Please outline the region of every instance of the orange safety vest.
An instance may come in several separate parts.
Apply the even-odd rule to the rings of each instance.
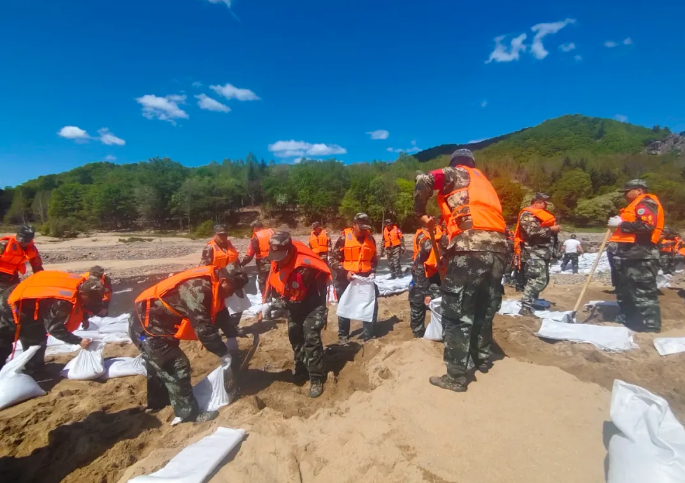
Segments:
[[[384,227],[383,231],[384,245],[385,248],[389,248],[398,246],[401,244],[401,240],[402,234],[400,229],[395,224],[392,228]]]
[[[268,255],[269,251],[269,242],[271,237],[274,233],[272,229],[263,229],[253,234],[253,238],[257,238],[259,245],[259,253],[254,254],[257,260],[265,259]]]
[[[213,325],[217,314],[225,308],[225,303],[224,298],[220,296],[220,280],[217,279],[214,266],[204,266],[190,269],[179,273],[170,277],[147,289],[138,296],[135,300],[136,307],[141,302],[145,311],[144,318],[139,312],[138,315],[144,330],[150,335],[159,336],[159,334],[151,334],[147,329],[149,326],[149,313],[151,304],[155,300],[159,300],[168,311],[182,318],[180,324],[174,327],[177,329],[176,335],[170,336],[181,340],[197,340],[197,337],[188,318],[178,312],[166,303],[162,297],[182,283],[189,280],[202,277],[209,277],[212,285],[212,294],[211,321]]]
[[[434,249],[431,249],[430,255],[424,264],[427,277],[433,276],[437,271],[438,260]],[[413,260],[415,260],[418,255],[420,248],[418,241],[419,235],[423,233],[425,237],[430,238],[430,233],[425,229],[421,228],[416,231],[413,241]],[[437,243],[442,237],[443,233],[439,226],[436,226],[435,237]]]
[[[359,243],[352,228],[346,228],[343,232],[345,243],[343,249],[344,259],[343,264],[343,268],[349,272],[358,273],[368,272],[372,270],[371,261],[376,253],[376,247],[369,232],[367,231],[364,238],[363,243]]]
[[[26,248],[22,248],[14,236],[0,237],[0,241],[6,241],[8,242],[3,253],[0,256],[0,272],[5,273],[10,275],[14,275],[18,272],[24,274],[26,271],[25,263],[37,257],[38,253],[32,241]]]
[[[637,220],[636,208],[643,199],[648,198],[655,202],[658,208],[657,213],[657,218],[654,229],[651,236],[651,242],[655,244],[659,242],[664,226],[664,212],[661,204],[656,196],[649,194],[644,194],[639,196],[625,208],[620,211],[622,221],[629,222],[633,222]],[[618,226],[614,232],[609,241],[620,243],[635,243],[636,235],[622,232]]]
[[[39,302],[45,299],[54,299],[65,300],[71,303],[73,308],[65,324],[66,329],[70,332],[75,331],[83,320],[83,310],[78,298],[78,289],[85,280],[81,275],[58,271],[42,271],[31,275],[16,286],[7,301],[11,308],[14,320],[17,326],[17,337],[19,334],[20,318],[23,302],[27,300],[35,300],[34,320],[38,320]]]
[[[272,262],[270,274],[268,281],[269,286],[284,297],[288,298],[292,292],[299,288],[294,282],[288,283],[290,276],[294,270],[300,267],[305,267],[312,268],[322,273],[326,274],[330,280],[331,272],[326,263],[317,256],[314,252],[299,241],[293,241],[293,246],[296,248],[297,254],[291,258],[287,265],[279,267],[276,262]]]
[[[227,249],[220,247],[216,241],[213,239],[206,244],[213,247],[213,258],[212,265],[216,268],[225,268],[229,264],[235,262],[239,257],[239,253],[230,243]]]
[[[106,282],[106,275],[104,274],[99,280],[102,284],[104,288],[103,302],[107,302],[111,301],[112,296],[112,292],[111,287]],[[87,271],[79,275],[87,280],[90,276],[90,272]]]
[[[502,209],[499,197],[489,181],[479,169],[462,166],[458,166],[467,171],[470,177],[469,187],[457,189],[446,195],[438,194],[437,201],[447,225],[447,230],[450,240],[455,236],[463,232],[459,227],[460,218],[470,216],[472,220],[472,230],[491,231],[505,233],[506,225],[502,213]],[[452,210],[447,203],[447,199],[454,194],[465,189],[468,194],[469,205],[459,206]]]
[[[528,212],[534,215],[539,220],[542,227],[551,227],[556,224],[556,220],[553,214],[544,209],[539,209],[531,207],[526,207],[521,210],[518,216],[516,228],[514,234],[514,252],[517,256],[521,254],[521,245],[524,240],[523,240],[520,228],[520,220],[521,216],[524,212]]]
[[[311,250],[316,254],[324,254],[328,253],[328,247],[329,239],[326,230],[322,229],[318,236],[314,231],[311,232],[309,242]]]

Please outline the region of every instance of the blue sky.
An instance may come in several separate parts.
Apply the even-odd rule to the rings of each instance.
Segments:
[[[121,163],[136,162],[155,156],[168,156],[190,167],[216,160],[244,158],[249,151],[262,158],[294,163],[300,156],[323,158],[334,156],[348,163],[374,159],[394,160],[399,150],[413,151],[451,142],[459,143],[492,137],[568,113],[621,118],[640,125],[667,125],[677,131],[685,130],[685,31],[682,27],[685,2],[655,0],[645,4],[612,0],[595,1],[461,2],[454,1],[350,0],[344,2],[263,0],[5,0],[0,7],[0,186],[17,184],[31,178],[106,159]]]

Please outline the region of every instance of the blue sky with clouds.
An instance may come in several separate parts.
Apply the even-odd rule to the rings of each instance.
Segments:
[[[215,160],[244,158],[249,151],[261,158],[292,162],[303,156],[320,159],[333,156],[346,162],[396,158],[399,151],[413,152],[444,143],[480,140],[536,124],[546,119],[570,113],[612,117],[647,126],[658,124],[685,131],[685,31],[682,27],[685,2],[654,0],[648,4],[613,0],[587,1],[478,2],[385,0],[349,0],[345,2],[262,0],[15,0],[2,2],[0,13],[0,186],[17,184],[38,175],[59,172],[93,161],[137,162],[155,156],[167,156],[192,167]]]

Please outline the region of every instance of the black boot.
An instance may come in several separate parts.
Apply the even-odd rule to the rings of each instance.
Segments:
[[[430,377],[429,382],[433,385],[438,387],[456,392],[465,392],[467,389],[466,384],[460,382],[452,378],[447,375]]]
[[[293,379],[295,383],[302,383],[306,382],[309,378],[309,373],[305,365],[301,362],[297,362],[294,369],[293,374]]]
[[[324,389],[323,388],[323,382],[317,379],[312,379],[310,382],[310,386],[309,397],[312,398],[317,398],[322,395]]]
[[[363,327],[362,340],[365,342],[375,338],[374,333],[374,323],[370,322],[363,322]]]
[[[477,369],[479,371],[482,373],[488,373],[489,371],[492,367],[492,362],[488,361],[483,361],[478,364]]]

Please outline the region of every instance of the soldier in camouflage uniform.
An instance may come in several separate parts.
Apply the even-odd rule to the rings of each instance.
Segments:
[[[80,345],[85,349],[92,341],[73,334],[67,329],[65,324],[69,320],[74,306],[71,302],[65,300],[53,298],[44,298],[39,301],[35,300],[23,300],[20,306],[19,319],[20,326],[19,339],[24,350],[36,345],[41,347],[25,366],[25,372],[35,377],[40,375],[45,367],[44,358],[47,345],[47,333],[67,344]],[[17,327],[8,300],[16,286],[11,286],[0,291],[0,369],[4,366],[6,360],[11,353]],[[103,311],[102,300],[104,289],[100,282],[89,278],[78,287],[78,299],[83,311],[98,314]]]
[[[647,194],[647,183],[639,179],[627,182],[622,191],[630,204],[620,215],[609,220],[609,226],[616,229],[610,240],[617,245],[614,258],[618,263],[616,267],[616,296],[621,312],[615,321],[649,332],[661,332],[661,317],[656,278],[659,270],[659,251],[657,245],[663,226],[664,215],[662,206],[655,195]]]
[[[33,226],[29,225],[23,225],[18,228],[16,236],[11,236],[0,238],[0,290],[18,284],[20,280],[20,272],[24,274],[25,268],[25,262],[29,262],[34,273],[38,272],[43,270],[41,257],[33,242],[35,235],[35,230]],[[20,252],[23,256],[20,258],[15,256],[15,252]]]
[[[501,304],[503,289],[501,283],[507,260],[507,246],[504,221],[498,197],[483,174],[475,168],[475,158],[470,150],[457,150],[452,155],[449,167],[417,176],[414,197],[414,210],[424,226],[432,229],[435,222],[426,212],[427,201],[437,189],[445,198],[446,208],[452,213],[447,228],[449,235],[449,245],[444,257],[447,261],[447,268],[442,287],[442,320],[444,328],[444,358],[448,373],[441,377],[430,377],[430,383],[439,387],[457,392],[466,391],[466,372],[473,364],[482,372],[488,372],[491,366],[492,321]],[[485,211],[493,222],[485,228],[474,229],[473,216],[480,218]]]
[[[104,292],[102,301],[103,309],[100,314],[102,316],[107,316],[113,292],[112,283],[111,279],[103,267],[97,265],[90,268],[89,271],[82,275],[100,282],[104,288]],[[84,330],[87,330],[89,326],[88,317],[84,317],[83,326]]]
[[[402,232],[398,226],[390,219],[386,219],[383,231],[383,243],[381,249],[381,258],[385,256],[387,251],[387,256],[391,277],[391,279],[402,278],[401,257],[405,250],[404,240]]]
[[[549,282],[549,267],[553,254],[555,235],[559,232],[561,227],[554,222],[554,217],[546,210],[548,197],[545,193],[536,193],[529,208],[525,208],[521,211],[515,236],[520,239],[520,248],[525,280],[525,287],[521,301],[522,307],[519,315],[533,315],[533,306],[540,293],[546,288]],[[552,217],[546,224],[540,217]]]
[[[677,243],[678,233],[668,227],[664,227],[661,238],[658,245],[660,253],[660,267],[664,274],[673,274],[675,271],[675,258],[677,254]]]
[[[258,285],[261,293],[264,294],[265,290],[266,282],[268,278],[270,269],[270,263],[267,258],[268,252],[266,254],[260,247],[260,241],[263,237],[270,238],[273,234],[273,230],[264,228],[262,221],[257,220],[252,223],[253,232],[253,236],[250,241],[246,254],[241,261],[241,266],[244,267],[250,263],[254,257],[257,270]]]
[[[425,319],[428,305],[432,299],[440,296],[439,292],[441,283],[440,276],[437,272],[428,277],[426,264],[433,250],[432,243],[429,235],[427,236],[424,230],[419,229],[417,233],[415,243],[418,250],[411,269],[412,279],[408,294],[408,298],[410,306],[410,326],[415,338],[423,338],[425,331]],[[439,238],[438,243],[441,255],[447,250],[448,242],[448,237],[445,235]]]
[[[286,232],[276,232],[270,239],[269,258],[273,263],[266,294],[272,298],[271,311],[286,311],[288,319],[288,336],[294,352],[295,369],[293,375],[295,380],[310,380],[310,398],[318,398],[323,392],[323,384],[326,379],[326,372],[324,368],[323,347],[321,332],[327,321],[326,295],[330,273],[327,265],[302,243],[292,241],[290,234]]]
[[[141,352],[147,368],[147,410],[160,410],[171,403],[175,416],[184,421],[207,421],[217,417],[217,411],[201,413],[192,391],[190,362],[180,346],[180,341],[174,337],[183,318],[187,318],[197,338],[204,347],[222,360],[222,365],[227,366],[231,356],[218,331],[220,326],[229,331],[229,336],[236,337],[237,333],[230,333],[232,325],[225,320],[229,313],[224,310],[219,312],[213,324],[211,314],[213,299],[212,282],[208,276],[199,276],[184,281],[164,294],[162,299],[152,299],[148,310],[144,301],[135,303],[135,312],[130,321],[129,332],[131,338]],[[220,283],[219,295],[226,299],[235,293],[244,297],[242,290],[248,280],[247,275],[233,264],[215,271]],[[141,318],[148,317],[148,326],[143,328]]]

